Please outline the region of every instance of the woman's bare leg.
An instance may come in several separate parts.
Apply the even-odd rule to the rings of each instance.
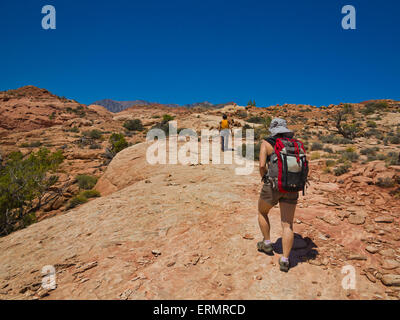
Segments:
[[[272,207],[262,199],[259,199],[258,206],[258,212],[259,210],[258,216],[258,220],[261,231],[264,237],[264,240],[270,240],[270,224],[268,216],[268,214]]]
[[[294,239],[293,226],[293,221],[296,208],[296,205],[282,202],[280,204],[281,220],[283,232],[282,239],[283,253],[283,257],[289,258],[290,253],[293,246]]]

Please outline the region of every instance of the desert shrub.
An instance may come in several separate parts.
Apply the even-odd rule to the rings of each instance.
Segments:
[[[70,107],[67,107],[66,110],[67,113],[73,113],[81,117],[84,117],[86,114],[86,112],[83,106],[78,106],[78,107],[74,109]]]
[[[339,162],[349,162],[347,161],[356,162],[359,158],[359,154],[356,152],[355,152],[354,148],[348,147],[343,153],[342,151],[341,157],[339,160]]]
[[[335,161],[330,159],[326,160],[325,163],[326,167],[331,167],[335,165]]]
[[[98,149],[102,149],[102,146],[99,144],[98,144],[94,143],[96,144],[91,144],[89,148],[90,149],[94,150]]]
[[[331,168],[329,167],[324,167],[323,169],[323,173],[327,174],[330,173],[331,173]]]
[[[110,145],[109,149],[112,155],[114,156],[121,151],[129,146],[123,134],[114,133],[110,136],[109,143],[110,141]]]
[[[259,161],[259,157],[260,151],[261,143],[257,143],[259,144],[254,144],[254,157],[253,159],[253,154],[248,154],[247,145],[248,144],[243,144],[241,148],[242,156],[252,160]]]
[[[320,137],[320,140],[324,143],[334,143],[335,139],[335,135],[324,135]]]
[[[322,144],[318,142],[314,142],[311,147],[311,151],[318,151],[323,149],[323,144]]]
[[[167,122],[172,121],[176,118],[168,114],[164,114],[166,115],[163,115],[163,122]]]
[[[93,198],[100,197],[101,195],[99,191],[93,189],[91,190],[86,190],[81,192],[81,196],[82,195],[88,199]]]
[[[270,133],[269,130],[262,126],[254,129],[254,139],[257,141],[266,137],[269,136]]]
[[[66,130],[67,132],[78,133],[80,132],[78,127],[74,126],[76,127],[72,127],[72,128]]]
[[[337,140],[339,144],[353,144],[353,141],[347,138],[340,138]]]
[[[321,158],[321,156],[319,152],[315,152],[311,154],[311,160],[316,160]]]
[[[237,116],[242,119],[246,118],[248,117],[248,113],[245,111],[241,110],[237,112]]]
[[[396,135],[388,137],[388,141],[392,144],[400,144],[400,135]]]
[[[163,130],[167,137],[169,134],[169,123],[164,121],[161,122],[153,126],[151,129],[158,129]]]
[[[361,149],[360,153],[363,155],[376,155],[377,151],[379,151],[379,148],[377,147],[374,147],[370,148],[365,148]]]
[[[58,178],[54,173],[64,159],[61,151],[51,153],[47,148],[43,148],[35,153],[31,153],[28,157],[24,158],[21,152],[15,152],[9,155],[8,159],[4,165],[0,167],[0,236],[6,235],[17,229],[25,227],[36,220],[35,212],[50,201],[53,195],[51,189],[58,180]]]
[[[85,190],[89,190],[93,188],[96,184],[98,180],[96,177],[87,175],[78,175],[76,178],[79,188]]]
[[[81,192],[77,195],[72,198],[71,199],[68,204],[67,207],[67,209],[71,209],[76,207],[80,205],[88,202],[88,200],[92,198],[96,198],[101,196],[99,192],[98,191],[93,189],[94,190],[85,190]]]
[[[352,123],[350,124],[344,124],[342,127],[342,135],[346,138],[351,140],[353,139],[359,134],[360,130],[360,125],[357,123]]]
[[[360,111],[365,115],[367,115],[376,113],[378,111],[385,110],[388,108],[388,104],[385,102],[369,102],[371,103],[367,103],[363,109]]]
[[[374,128],[378,127],[377,126],[376,122],[371,120],[368,120],[367,123],[367,127]]]
[[[378,178],[376,185],[383,188],[389,188],[394,187],[395,183],[395,180],[391,178],[387,177],[385,178]]]
[[[323,151],[327,153],[331,153],[330,154],[334,153],[333,149],[329,147],[325,147],[324,149],[323,147]]]
[[[350,163],[346,163],[342,165],[339,165],[341,166],[335,168],[334,170],[334,174],[337,176],[343,175],[344,174],[350,171],[348,170],[351,168],[351,164]]]
[[[20,147],[25,148],[34,148],[39,147],[43,145],[40,141],[34,141],[36,142],[26,143],[22,143]]]
[[[130,131],[143,131],[144,129],[144,127],[141,120],[139,119],[136,119],[132,120],[127,120],[123,125],[123,127]]]
[[[82,118],[86,116],[86,113],[83,106],[78,106],[73,112],[77,115]]]
[[[102,138],[102,132],[98,130],[95,129],[90,131],[85,131],[83,134],[85,137],[96,140]]]
[[[394,152],[390,152],[386,155],[382,155],[382,159],[379,159],[385,161],[387,165],[399,165],[400,163],[399,159],[400,161],[399,153]]]
[[[260,116],[253,116],[249,118],[246,121],[250,123],[259,124],[263,124],[264,122],[264,118]]]
[[[383,138],[384,137],[382,132],[374,128],[370,128],[372,129],[365,131],[363,135],[365,136],[363,137],[374,137],[378,139],[378,140],[382,140]]]
[[[349,114],[354,115],[354,109],[352,105],[350,104],[344,104],[343,109],[343,113],[345,114]]]
[[[243,132],[244,131],[248,129],[253,129],[250,125],[246,123],[242,128]]]
[[[71,209],[76,207],[89,201],[88,200],[88,199],[82,195],[80,194],[72,198],[71,199],[68,204],[67,207],[67,209]]]

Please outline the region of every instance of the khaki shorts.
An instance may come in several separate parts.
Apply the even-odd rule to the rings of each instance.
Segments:
[[[282,193],[278,191],[272,189],[270,182],[269,182],[264,183],[264,184],[260,194],[260,198],[270,205],[274,206],[281,202],[286,203],[292,204],[296,205],[299,197],[299,193],[298,192],[292,193]]]

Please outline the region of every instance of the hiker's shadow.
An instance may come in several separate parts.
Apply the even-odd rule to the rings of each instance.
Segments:
[[[308,237],[303,238],[300,234],[294,233],[294,242],[292,250],[289,257],[290,265],[291,268],[295,267],[298,263],[305,262],[315,259],[319,254],[316,248],[318,248],[316,244]],[[272,244],[275,253],[283,254],[282,242],[282,238],[279,238],[276,242]]]

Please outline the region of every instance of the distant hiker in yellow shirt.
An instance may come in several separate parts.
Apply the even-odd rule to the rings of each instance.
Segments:
[[[219,127],[221,139],[221,149],[223,152],[227,150],[228,150],[228,145],[230,133],[231,133],[230,126],[227,115],[223,115],[223,119],[221,122]]]

